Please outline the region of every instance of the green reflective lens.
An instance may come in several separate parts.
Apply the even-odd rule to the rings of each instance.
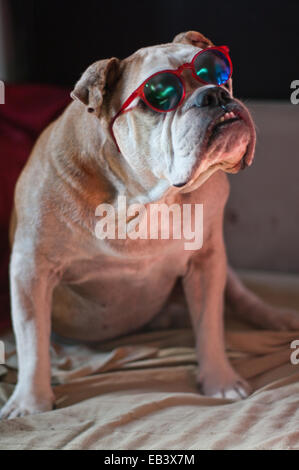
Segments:
[[[194,62],[194,66],[196,75],[202,80],[207,83],[218,85],[221,85],[227,82],[230,76],[231,72],[231,67],[229,62],[226,56],[221,52],[217,50],[207,50],[198,55]]]
[[[149,104],[155,108],[162,111],[168,111],[176,107],[179,103],[182,97],[183,93],[183,88],[182,84],[180,80],[175,74],[166,72],[162,72],[153,76],[153,77],[148,80],[144,87],[144,94]]]

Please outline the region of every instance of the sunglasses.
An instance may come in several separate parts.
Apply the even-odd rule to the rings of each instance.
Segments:
[[[112,128],[115,121],[123,112],[130,111],[126,109],[138,96],[149,107],[157,112],[166,113],[177,109],[183,102],[186,94],[185,83],[181,75],[185,69],[190,69],[194,78],[202,84],[210,84],[220,86],[228,82],[232,75],[232,63],[229,54],[229,50],[227,46],[221,46],[217,47],[211,47],[202,50],[195,55],[191,62],[182,64],[179,68],[172,70],[164,70],[156,73],[147,78],[126,100],[119,111],[113,118],[110,125],[110,130],[115,143],[119,150]]]

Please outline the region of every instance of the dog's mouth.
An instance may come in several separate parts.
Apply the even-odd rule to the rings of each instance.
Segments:
[[[207,130],[206,137],[206,148],[209,148],[214,141],[219,137],[224,130],[226,131],[232,124],[239,121],[243,121],[242,117],[235,111],[226,111],[212,121],[209,126]],[[231,167],[227,167],[227,163],[223,162],[223,166],[223,170],[231,173],[235,173],[242,169],[246,168],[246,158],[248,147],[242,159]],[[178,188],[181,188],[188,184],[188,181],[178,184],[174,184],[172,185]],[[209,172],[214,167],[221,168],[222,162],[218,162],[210,167],[209,168]]]
[[[222,130],[226,129],[227,128],[232,124],[238,121],[241,121],[242,119],[239,113],[237,113],[234,111],[227,111],[219,117],[214,120],[210,125],[208,130],[207,133],[208,138],[207,147],[209,147],[216,138],[221,134]]]
[[[233,104],[235,105],[223,107],[222,112],[218,112],[216,116],[210,122],[207,127],[204,139],[201,146],[201,154],[213,155],[214,151],[221,152],[222,147],[228,155],[233,154],[234,150],[239,143],[248,140],[244,153],[234,161],[234,157],[217,161],[209,166],[202,173],[198,173],[199,168],[197,164],[193,169],[191,177],[183,183],[172,185],[178,188],[186,186],[199,175],[199,179],[204,181],[206,179],[205,175],[209,175],[219,168],[228,173],[235,173],[251,165],[253,158],[255,142],[255,136],[254,127],[248,111],[238,104]]]

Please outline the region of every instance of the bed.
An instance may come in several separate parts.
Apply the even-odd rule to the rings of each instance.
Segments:
[[[195,371],[196,363],[193,334],[189,328],[137,332],[131,335],[90,348],[83,345],[64,345],[53,343],[51,347],[52,367],[52,379],[56,400],[56,409],[48,413],[0,422],[0,449],[95,449],[116,450],[151,449],[181,450],[222,449],[299,449],[299,364],[291,363],[291,354],[299,359],[299,340],[297,350],[291,348],[291,343],[299,339],[299,332],[253,330],[249,325],[241,324],[227,312],[226,319],[226,346],[230,359],[240,374],[250,382],[254,392],[249,398],[236,402],[224,399],[208,398],[198,392],[195,381]],[[299,276],[250,272],[242,272],[242,277],[247,284],[266,299],[275,303],[299,308]],[[13,390],[17,374],[17,362],[12,333],[8,331],[0,338],[5,341],[7,358],[6,365],[0,366],[0,406],[5,402]]]

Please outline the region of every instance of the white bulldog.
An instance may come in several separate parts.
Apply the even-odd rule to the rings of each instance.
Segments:
[[[50,381],[51,369],[49,352],[51,328],[60,336],[81,341],[101,341],[129,333],[147,324],[164,308],[178,279],[182,281],[196,340],[198,363],[197,379],[203,394],[234,399],[247,397],[249,386],[232,368],[225,354],[223,319],[225,286],[227,282],[228,300],[256,324],[278,328],[299,328],[299,315],[295,312],[271,308],[248,291],[228,268],[223,237],[223,213],[229,192],[229,185],[225,172],[235,173],[252,163],[255,143],[255,131],[249,112],[243,104],[232,96],[231,77],[219,85],[198,80],[190,64],[198,52],[213,47],[212,43],[197,31],[178,35],[172,43],[141,49],[123,61],[113,58],[96,62],[87,69],[73,91],[74,102],[42,133],[17,183],[11,229],[12,252],[10,269],[12,314],[19,359],[19,379],[14,392],[1,411],[1,418],[10,418],[51,410],[54,399]],[[173,223],[168,240],[161,237],[163,220],[156,220],[159,239],[128,237],[106,238],[96,233],[98,208],[103,204],[116,210],[116,230],[120,225],[120,218],[124,220],[129,235],[143,224],[144,234],[149,235],[145,224],[151,204],[180,207],[203,204],[202,248],[185,249],[186,239],[171,237],[182,222]],[[170,78],[178,77],[183,89],[179,104],[168,112],[162,112],[149,105],[142,92],[134,94],[149,77],[164,70],[177,71]],[[132,210],[130,215],[118,209],[118,196],[126,197],[127,206],[145,207],[140,217]],[[172,97],[177,100],[178,87]]]

